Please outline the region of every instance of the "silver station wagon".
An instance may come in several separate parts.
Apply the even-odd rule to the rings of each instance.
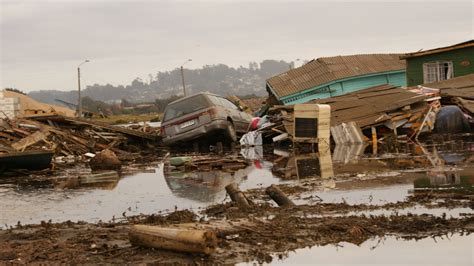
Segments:
[[[250,114],[243,112],[241,108],[225,98],[211,93],[198,93],[175,101],[167,105],[162,122],[161,129],[164,144],[170,146],[185,146],[192,143],[194,150],[199,149],[198,147],[213,145],[221,146],[225,143],[234,143],[237,139],[237,135],[243,134],[247,131],[252,118]]]

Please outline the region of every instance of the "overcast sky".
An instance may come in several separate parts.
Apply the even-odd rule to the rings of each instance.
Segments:
[[[81,67],[83,85],[102,84],[127,85],[136,77],[147,79],[148,74],[175,69],[189,58],[193,60],[185,65],[189,68],[198,68],[204,65],[222,63],[232,66],[247,66],[250,61],[260,62],[265,59],[274,59],[290,61],[328,56],[364,53],[410,52],[454,44],[474,38],[474,10],[473,1],[376,1],[281,1],[277,0],[243,1],[222,0],[218,1],[157,1],[149,0],[133,1],[105,0],[45,1],[1,0],[1,65],[0,88],[13,87],[27,92],[42,89],[72,90],[77,88],[77,65],[86,59],[91,61]]]

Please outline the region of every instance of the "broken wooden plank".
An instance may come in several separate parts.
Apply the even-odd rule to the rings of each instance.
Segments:
[[[41,141],[48,137],[51,133],[48,131],[37,131],[30,135],[24,138],[23,138],[16,142],[11,145],[11,147],[18,151],[24,151],[24,149]]]

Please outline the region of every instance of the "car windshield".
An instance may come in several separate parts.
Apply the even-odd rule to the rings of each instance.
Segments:
[[[208,107],[208,103],[203,95],[196,95],[196,96],[177,102],[167,106],[164,116],[163,122],[189,114],[201,109]]]

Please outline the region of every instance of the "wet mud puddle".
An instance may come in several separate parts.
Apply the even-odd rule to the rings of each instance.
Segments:
[[[310,262],[314,265],[425,265],[472,265],[474,260],[473,255],[473,246],[474,236],[463,236],[459,234],[441,237],[420,239],[421,240],[405,240],[399,237],[391,236],[371,239],[359,245],[345,242],[341,242],[336,245],[317,246],[310,248],[299,249],[292,252],[274,255],[271,264],[280,265],[278,264],[293,265],[307,264]],[[256,262],[244,263],[238,265],[254,265]]]
[[[115,174],[84,178],[78,183],[75,172],[68,174],[74,178],[66,177],[59,177],[51,181],[0,184],[0,228],[15,225],[19,222],[23,224],[34,224],[43,221],[62,222],[67,220],[92,222],[107,221],[125,216],[174,211],[175,208],[196,210],[214,203],[222,202],[227,196],[224,187],[232,182],[237,182],[242,189],[254,188],[284,182],[272,175],[270,169],[272,164],[263,160],[257,164],[253,164],[234,173],[222,172],[200,172],[169,174],[164,175],[163,164],[140,173],[130,174],[119,177]],[[86,176],[91,173],[84,169],[79,169],[79,175]]]

